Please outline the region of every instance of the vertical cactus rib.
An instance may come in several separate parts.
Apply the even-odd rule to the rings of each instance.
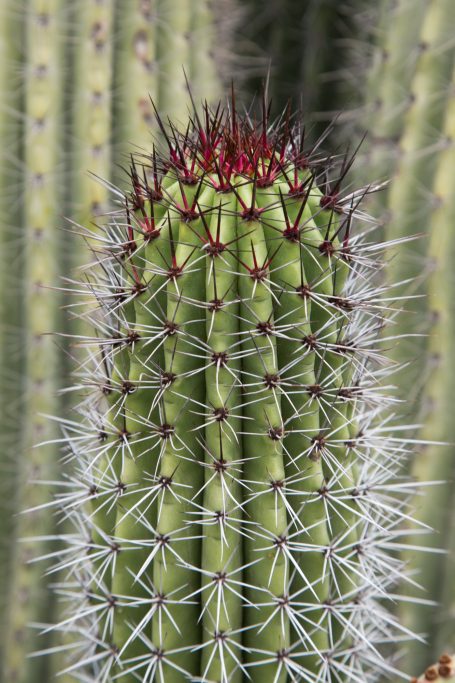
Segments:
[[[183,107],[188,95],[184,69],[185,64],[191,63],[189,49],[190,42],[191,16],[192,3],[179,0],[157,0],[157,63],[159,68],[158,103],[159,109],[166,121],[168,116],[179,125],[187,118],[187,112]]]
[[[395,2],[384,0],[379,6],[380,16],[378,21],[376,46],[368,76],[365,113],[362,124],[368,130],[368,136],[363,146],[366,150],[365,160],[368,170],[368,177],[373,182],[387,180],[393,172],[397,159],[397,144],[401,136],[405,115],[409,105],[409,91],[422,47],[418,42],[423,20],[429,4],[426,0],[399,0]],[[383,215],[388,192],[375,193],[370,199],[368,209],[382,221],[386,220]],[[365,178],[365,168],[361,170]]]
[[[89,2],[76,2],[73,9],[74,15],[73,20],[76,28],[74,66],[74,88],[71,93],[72,97],[72,125],[73,143],[72,166],[73,210],[80,224],[89,227],[92,222],[107,212],[108,206],[108,191],[105,185],[94,177],[110,181],[112,126],[111,113],[113,82],[114,0],[103,1],[89,0]]]
[[[0,355],[0,423],[1,443],[0,468],[0,574],[3,578],[0,587],[0,631],[2,635],[0,647],[0,672],[3,666],[9,578],[11,569],[11,542],[14,531],[14,509],[15,497],[12,493],[16,485],[16,446],[19,430],[15,416],[20,395],[20,352],[16,343],[21,308],[18,294],[21,263],[20,250],[16,249],[20,219],[19,207],[15,195],[15,188],[18,181],[17,160],[19,154],[20,134],[18,116],[21,91],[19,85],[20,51],[22,28],[22,17],[14,2],[3,2],[0,8],[0,138],[2,142],[0,157],[0,290],[8,295],[1,298]]]
[[[250,651],[250,665],[266,661],[259,669],[252,669],[252,680],[258,680],[258,675],[265,681],[285,681],[286,671],[277,653],[286,651],[290,644],[289,633],[289,620],[284,610],[280,612],[277,605],[286,598],[290,573],[293,568],[290,559],[286,508],[283,498],[274,496],[274,485],[285,480],[283,449],[282,442],[284,430],[280,396],[274,390],[262,391],[257,398],[257,391],[251,390],[244,393],[243,412],[245,423],[242,430],[244,455],[244,477],[252,491],[245,505],[246,516],[256,522],[245,540],[245,562],[253,563],[245,575],[251,587],[246,593],[250,602],[259,608],[247,611],[247,624],[251,627],[246,633],[246,644]],[[239,188],[241,199],[239,229],[239,257],[243,266],[239,273],[240,310],[244,357],[242,361],[243,383],[249,384],[258,378],[275,377],[279,375],[272,293],[270,289],[269,258],[262,223],[256,216],[258,209],[253,187]],[[258,628],[257,624],[270,624],[269,628]]]
[[[221,680],[226,677],[233,681],[242,681],[242,671],[235,666],[242,625],[242,605],[246,599],[241,592],[242,568],[242,549],[239,544],[242,497],[241,474],[243,466],[241,442],[241,398],[240,355],[238,345],[239,320],[236,266],[237,262],[237,200],[233,192],[214,197],[214,211],[204,227],[202,248],[206,251],[206,318],[207,364],[205,374],[207,422],[205,429],[205,471],[201,519],[203,531],[201,569],[202,604],[204,612],[202,623],[202,649],[201,672],[210,680]]]
[[[52,443],[55,433],[51,423],[42,415],[56,413],[57,367],[54,342],[47,333],[57,330],[59,305],[58,296],[53,294],[51,303],[46,287],[57,285],[58,257],[60,252],[59,217],[59,172],[60,120],[62,83],[61,74],[62,3],[58,0],[32,0],[27,7],[26,32],[27,65],[25,79],[24,196],[25,248],[25,293],[26,381],[22,420],[23,438],[20,450],[20,480],[18,484],[18,508],[24,510],[47,502],[45,490],[32,482],[42,479],[51,481],[56,479],[57,448]],[[43,644],[36,638],[37,625],[51,620],[50,595],[47,584],[43,577],[43,566],[30,563],[41,553],[46,553],[46,541],[34,541],[31,537],[46,538],[53,530],[52,516],[47,507],[20,516],[17,528],[17,537],[26,539],[16,545],[13,572],[13,584],[10,591],[9,622],[4,673],[7,681],[46,680],[48,660],[35,661],[26,657]],[[40,448],[34,448],[39,442],[48,442]]]
[[[428,307],[431,318],[431,327],[429,331],[429,360],[431,367],[424,395],[425,422],[421,436],[430,443],[435,441],[453,444],[455,437],[452,412],[448,408],[453,401],[454,383],[452,370],[455,310],[453,299],[454,284],[453,263],[454,256],[452,231],[455,218],[455,189],[452,170],[455,163],[455,80],[452,80],[443,129],[444,148],[438,154],[433,191],[428,250],[430,273],[428,280]],[[409,644],[409,665],[421,668],[427,665],[435,648],[450,647],[453,643],[452,628],[442,636],[445,624],[453,624],[453,616],[449,613],[453,603],[449,596],[453,582],[453,560],[450,554],[441,562],[441,556],[427,552],[420,560],[417,579],[426,593],[419,592],[416,597],[430,597],[438,602],[438,607],[430,611],[427,606],[409,602],[404,610],[410,627],[417,633],[427,633],[428,645]],[[440,446],[429,445],[422,448],[415,462],[414,473],[418,481],[432,481],[447,482],[442,485],[434,485],[422,499],[416,498],[416,517],[438,533],[426,534],[420,542],[434,548],[449,547],[451,516],[454,501],[451,482],[455,471],[452,445]]]
[[[220,90],[220,80],[215,57],[216,51],[217,29],[214,14],[216,7],[210,0],[191,0],[189,50],[189,80],[192,96],[197,106],[202,101],[206,101],[211,104],[219,100]]]
[[[74,635],[67,670],[83,680],[224,683],[274,683],[373,680],[378,670],[393,671],[379,653],[383,645],[407,634],[382,603],[401,573],[401,561],[387,554],[389,546],[401,546],[401,526],[409,511],[394,484],[405,442],[383,435],[382,408],[388,404],[377,388],[384,375],[383,360],[374,342],[385,321],[380,289],[370,282],[380,265],[383,245],[371,244],[359,204],[365,192],[346,194],[341,187],[352,159],[324,157],[319,150],[305,149],[299,125],[291,126],[286,116],[272,126],[265,103],[259,119],[236,112],[234,97],[227,107],[205,105],[182,131],[157,119],[168,153],[133,154],[129,175],[130,185],[119,208],[101,228],[102,248],[92,245],[94,265],[77,289],[93,300],[86,316],[95,332],[82,343],[88,353],[77,374],[77,388],[86,388],[77,407],[82,423],[64,420],[65,440],[75,460],[74,493],[57,498],[76,530],[67,536],[69,546],[81,549],[67,566],[68,618],[57,627]]]
[[[454,53],[451,27],[455,20],[455,5],[449,0],[428,3],[420,35],[420,52],[411,86],[410,104],[404,120],[403,129],[399,144],[399,156],[388,199],[388,210],[389,218],[386,231],[387,239],[394,240],[409,237],[426,231],[429,214],[426,192],[432,183],[435,165],[435,157],[432,153],[439,141],[447,89]],[[415,281],[422,255],[423,239],[413,249],[397,255],[391,260],[388,272],[389,282],[409,281]],[[393,358],[400,364],[423,348],[414,337],[412,341],[408,338],[397,344]],[[396,377],[404,396],[410,396],[419,380],[408,366],[406,373],[402,372]],[[409,316],[401,315],[396,322],[395,330],[398,338],[409,331]],[[413,312],[422,311],[423,303],[418,299],[408,306]],[[416,371],[420,364],[414,363]]]
[[[135,0],[131,2],[116,0],[115,4],[117,40],[115,52],[114,91],[114,116],[115,120],[116,162],[122,166],[125,166],[125,154],[145,149],[150,141],[150,133],[155,127],[151,100],[156,102],[158,97],[159,65],[157,61],[157,15],[156,0]]]
[[[200,542],[196,524],[192,523],[189,513],[191,506],[189,502],[202,485],[203,468],[195,468],[194,463],[200,462],[203,457],[202,447],[195,431],[193,413],[197,413],[204,404],[204,387],[198,374],[201,363],[198,353],[199,341],[204,339],[205,320],[195,303],[200,300],[204,289],[204,271],[197,249],[200,245],[197,235],[197,227],[200,220],[196,211],[185,214],[186,205],[193,206],[193,201],[198,197],[202,207],[208,201],[205,195],[199,196],[200,184],[181,185],[176,207],[168,218],[173,229],[170,235],[171,257],[167,274],[167,302],[165,326],[171,333],[166,336],[164,343],[164,371],[176,375],[163,397],[163,427],[166,431],[161,455],[156,468],[161,481],[169,481],[158,511],[150,557],[139,571],[140,576],[153,557],[153,584],[165,600],[169,598],[179,601],[179,605],[170,605],[152,619],[152,637],[155,647],[160,651],[176,651],[163,666],[164,676],[169,681],[179,680],[182,670],[197,671],[198,652],[193,652],[188,648],[194,642],[197,606],[194,601],[184,600],[186,591],[192,592],[198,588],[198,575],[190,569],[200,562]],[[179,487],[188,487],[181,500],[174,492]]]
[[[324,550],[329,544],[327,522],[323,500],[317,491],[322,491],[325,481],[320,457],[311,453],[311,446],[320,434],[320,419],[317,396],[319,386],[316,380],[316,351],[308,347],[302,355],[302,339],[312,338],[312,303],[309,297],[311,288],[308,277],[309,270],[304,243],[307,239],[311,245],[311,234],[315,231],[305,195],[293,198],[287,186],[278,195],[267,190],[259,192],[259,205],[266,210],[265,231],[269,252],[273,253],[279,243],[280,247],[274,258],[270,277],[276,288],[278,302],[275,307],[279,369],[276,382],[281,398],[284,429],[285,478],[279,484],[285,492],[287,486],[292,492],[290,522],[294,544],[303,550],[311,539],[315,551],[302,553],[299,559],[299,568],[287,592],[288,608],[292,614],[293,638],[306,640],[316,651],[313,664],[308,660],[305,665],[317,672],[321,661],[320,653],[328,648],[328,632],[317,625],[324,620],[323,602],[329,598],[329,588],[324,572]],[[309,606],[305,627],[299,623],[297,604],[304,602]],[[302,396],[298,396],[297,386],[303,388]]]

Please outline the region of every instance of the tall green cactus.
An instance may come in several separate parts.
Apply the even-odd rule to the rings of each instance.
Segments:
[[[423,498],[416,500],[416,517],[437,532],[423,537],[422,543],[434,548],[448,549],[448,556],[443,559],[437,554],[426,554],[420,559],[418,579],[426,593],[412,593],[417,597],[430,598],[438,603],[437,609],[431,610],[411,600],[405,610],[409,625],[415,632],[427,634],[427,647],[416,643],[409,646],[409,667],[423,668],[431,659],[431,653],[454,646],[453,582],[454,550],[450,542],[454,500],[453,492],[455,428],[451,409],[455,386],[452,368],[455,333],[455,305],[454,301],[455,281],[453,269],[454,252],[453,243],[453,227],[455,219],[455,184],[453,176],[455,165],[455,75],[454,71],[443,131],[444,147],[438,156],[432,199],[428,255],[430,270],[428,281],[428,307],[431,320],[428,354],[428,379],[426,383],[423,408],[425,419],[422,437],[429,442],[446,442],[446,446],[425,446],[415,461],[414,474],[419,481],[437,481],[442,483],[432,487]]]
[[[413,236],[427,231],[431,204],[428,200],[428,192],[432,185],[436,158],[435,151],[441,140],[441,129],[454,55],[452,28],[455,22],[455,4],[450,0],[439,0],[428,4],[422,26],[419,43],[420,52],[411,86],[410,103],[404,119],[403,130],[399,143],[398,159],[387,202],[388,220],[385,234],[390,240]],[[417,294],[422,294],[421,281],[418,276],[424,267],[424,239],[414,242],[414,248],[403,252],[393,254],[388,270],[390,282],[408,281],[408,285],[400,287],[402,292]],[[410,328],[416,333],[422,335],[427,331],[421,323],[425,307],[420,299],[415,299],[414,304],[410,300],[407,307],[415,316],[401,315],[396,322],[396,334],[404,337],[396,346],[394,357],[400,364],[423,353],[423,342],[416,335],[408,337]],[[397,375],[403,397],[409,397],[422,389],[424,375],[421,371],[421,362],[416,362]]]
[[[118,44],[114,56],[115,89],[119,94],[114,100],[115,109],[116,141],[120,140],[117,163],[125,163],[124,155],[136,146],[143,150],[150,140],[150,133],[153,123],[153,110],[150,98],[156,101],[158,90],[159,69],[157,61],[156,28],[156,13],[151,2],[138,2],[129,3],[118,1],[116,5],[116,17]],[[124,95],[127,91],[129,96]]]
[[[219,32],[226,30],[223,25],[218,26],[219,19],[216,15],[216,5],[209,0],[193,0],[191,18],[189,38],[189,46],[190,86],[195,103],[206,101],[212,103],[218,100],[221,93],[220,71],[221,67],[220,61],[223,57],[216,42],[220,39]],[[234,7],[229,9],[233,11]]]
[[[75,525],[68,537],[67,583],[61,586],[68,614],[56,627],[75,641],[68,646],[68,671],[81,680],[178,682],[187,679],[206,683],[367,680],[390,668],[376,648],[405,634],[381,603],[401,573],[401,562],[387,551],[401,546],[399,524],[408,514],[396,473],[404,446],[399,438],[388,436],[379,416],[387,400],[377,388],[385,368],[375,340],[385,321],[379,294],[370,279],[379,266],[383,245],[370,243],[358,206],[363,193],[345,194],[340,186],[351,162],[324,159],[319,151],[304,150],[300,126],[271,126],[265,103],[259,115],[240,116],[233,101],[227,108],[205,109],[201,118],[195,112],[188,128],[161,127],[169,153],[135,157],[123,206],[104,229],[102,247],[94,247],[95,266],[85,282],[94,337],[85,340],[87,355],[77,373],[78,383],[90,385],[78,408],[80,422],[67,421],[64,432],[74,465],[73,487],[65,486],[55,503]]]
[[[195,102],[203,99],[213,103],[218,97],[221,83],[217,56],[220,44],[226,48],[223,32],[223,16],[218,17],[220,26],[215,25],[215,9],[205,0],[189,0],[185,3],[178,0],[135,0],[131,3],[124,0],[116,0],[117,48],[114,55],[115,70],[114,77],[114,123],[116,135],[116,161],[120,167],[125,165],[125,155],[139,149],[143,151],[151,144],[151,131],[157,133],[152,101],[157,104],[163,114],[184,121],[187,115],[187,79],[191,87]]]
[[[434,530],[430,535],[421,528],[422,535],[415,545],[449,550],[446,560],[438,554],[428,553],[419,558],[415,580],[423,585],[424,591],[411,587],[410,597],[403,607],[403,618],[408,626],[417,633],[426,634],[428,645],[416,640],[407,649],[405,668],[409,671],[425,667],[431,660],[434,651],[452,647],[453,613],[449,595],[453,589],[453,557],[450,516],[452,508],[453,448],[431,445],[435,442],[454,442],[451,420],[452,386],[450,365],[451,351],[450,346],[453,306],[451,300],[451,225],[453,221],[450,184],[454,159],[450,142],[453,126],[452,88],[449,83],[454,60],[453,27],[455,19],[455,7],[452,2],[442,1],[385,0],[381,5],[383,13],[377,35],[377,43],[366,100],[368,136],[365,155],[358,167],[358,176],[365,178],[367,161],[368,181],[391,179],[387,190],[372,197],[366,205],[385,225],[385,232],[389,240],[417,237],[410,249],[391,249],[387,277],[389,282],[402,281],[396,293],[420,295],[413,300],[409,300],[395,318],[394,326],[397,337],[392,356],[403,368],[394,378],[404,402],[398,412],[408,412],[410,424],[422,421],[424,425],[421,437],[429,442],[414,459],[413,472],[419,481],[436,480],[441,484],[421,492],[415,499],[415,516]],[[437,608],[428,607],[428,600],[438,602]],[[405,559],[416,560],[410,552]]]
[[[25,354],[26,374],[22,444],[16,449],[24,455],[20,458],[17,490],[20,510],[27,505],[35,508],[46,501],[45,488],[36,484],[36,480],[52,480],[56,479],[57,448],[51,444],[42,450],[33,447],[56,436],[52,424],[42,415],[55,413],[58,369],[54,341],[47,333],[58,328],[59,299],[55,294],[50,296],[46,288],[57,286],[57,269],[60,241],[56,228],[60,221],[59,210],[60,186],[57,179],[62,170],[59,166],[61,69],[62,5],[61,0],[32,0],[27,8],[25,97],[24,168],[24,239]],[[45,681],[47,663],[44,659],[38,664],[24,658],[24,652],[30,652],[38,624],[51,618],[47,585],[42,579],[43,567],[32,563],[37,555],[46,553],[47,544],[39,538],[53,532],[54,526],[48,521],[52,513],[45,507],[19,517],[16,536],[23,540],[12,548],[13,560],[12,585],[9,590],[9,619],[5,651],[4,678],[11,682],[23,680],[28,675]],[[29,623],[31,615],[35,625],[31,627]]]
[[[0,138],[2,142],[0,153],[0,287],[2,294],[0,301],[0,432],[0,573],[2,580],[0,587],[0,633],[4,633],[7,609],[7,590],[3,587],[8,584],[10,575],[11,540],[15,523],[13,519],[16,481],[16,445],[20,430],[17,422],[18,400],[21,393],[21,381],[20,370],[22,362],[17,340],[21,317],[20,294],[20,281],[21,249],[17,249],[21,241],[20,226],[20,201],[17,190],[19,174],[17,160],[20,144],[20,126],[18,112],[21,92],[18,77],[21,67],[21,24],[18,20],[16,2],[6,1],[0,5]],[[0,638],[0,672],[4,655],[4,639]]]
[[[73,139],[73,151],[71,162],[72,214],[79,223],[84,226],[95,220],[100,220],[108,211],[110,199],[107,188],[94,177],[110,180],[112,159],[112,114],[113,80],[114,18],[114,0],[106,0],[100,3],[96,0],[84,0],[73,3],[71,21],[75,31],[75,46],[73,60],[74,78],[70,92],[71,102],[71,132]]]
[[[364,179],[367,170],[370,182],[387,181],[391,176],[399,158],[399,143],[406,113],[411,103],[410,88],[420,54],[423,48],[419,40],[422,24],[428,4],[427,0],[383,0],[377,7],[377,15],[372,32],[375,40],[366,81],[365,103],[363,108],[361,122],[362,127],[368,131],[368,135],[361,148],[362,157],[358,165],[358,175]],[[387,219],[385,215],[388,193],[384,191],[370,196],[368,207],[383,223]]]

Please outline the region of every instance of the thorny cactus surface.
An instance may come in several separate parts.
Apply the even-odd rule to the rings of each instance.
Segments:
[[[206,107],[200,120],[196,113],[185,131],[161,128],[169,150],[134,157],[130,171],[131,187],[124,195],[114,188],[120,208],[101,232],[86,233],[93,248],[93,265],[74,288],[77,312],[89,299],[94,336],[78,338],[88,354],[76,375],[75,393],[81,395],[78,420],[64,420],[65,442],[74,467],[55,503],[75,526],[58,561],[67,576],[59,591],[67,602],[67,617],[56,627],[75,639],[68,646],[68,671],[80,681],[203,681],[207,683],[371,680],[394,669],[379,653],[382,645],[408,637],[383,604],[403,569],[396,554],[402,547],[401,521],[407,518],[406,487],[397,473],[408,446],[389,430],[381,411],[391,403],[380,386],[388,369],[376,343],[393,296],[381,302],[382,290],[373,283],[384,245],[374,243],[374,223],[358,208],[365,191],[344,193],[341,185],[353,159],[324,157],[318,145],[307,151],[301,127],[286,114],[272,125],[265,103],[257,123],[251,115],[239,116],[234,103],[225,110]]]

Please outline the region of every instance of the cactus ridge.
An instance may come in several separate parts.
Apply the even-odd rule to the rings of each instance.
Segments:
[[[22,254],[15,262],[16,291],[20,293],[20,300],[12,298],[12,304],[17,306],[11,320],[19,317],[21,325],[12,336],[22,364],[15,385],[5,387],[9,403],[16,403],[15,423],[19,425],[14,444],[14,477],[10,477],[8,494],[17,513],[19,507],[35,507],[34,514],[17,516],[8,539],[9,553],[9,567],[2,577],[2,587],[7,594],[2,671],[5,680],[25,680],[32,672],[35,679],[47,679],[48,661],[32,662],[24,657],[24,651],[31,652],[36,644],[35,634],[41,623],[50,617],[52,609],[48,602],[48,586],[42,575],[42,566],[33,564],[32,559],[53,549],[48,537],[56,532],[55,521],[46,505],[49,494],[45,488],[37,485],[27,486],[28,481],[51,480],[57,477],[59,452],[51,443],[58,430],[42,414],[56,412],[59,366],[52,339],[43,333],[58,327],[60,301],[55,297],[49,301],[46,290],[57,285],[58,258],[63,246],[55,233],[58,209],[61,205],[63,165],[60,154],[61,134],[61,104],[60,95],[64,68],[61,60],[65,21],[65,9],[62,0],[32,0],[25,9],[22,2],[4,9],[12,14],[18,32],[23,30],[24,60],[18,87],[23,93],[23,114],[13,114],[23,120],[19,133],[22,142],[18,164],[21,168],[17,185],[23,192],[21,224],[14,227],[15,252]],[[45,452],[32,448],[40,440],[47,440],[49,445]],[[25,504],[23,496],[26,489],[28,495]],[[28,628],[31,614],[34,624]],[[13,543],[19,537],[22,543]]]
[[[395,669],[380,652],[383,645],[411,637],[387,609],[387,596],[404,573],[398,554],[404,543],[400,522],[410,519],[407,502],[412,486],[400,478],[399,467],[411,448],[390,425],[394,403],[383,380],[394,368],[382,355],[378,337],[397,301],[374,281],[386,245],[374,243],[374,221],[363,213],[360,203],[369,190],[345,191],[342,184],[354,159],[348,155],[325,157],[318,142],[308,150],[301,125],[286,112],[274,122],[264,102],[259,116],[237,112],[233,95],[230,105],[196,111],[183,132],[159,122],[165,149],[132,157],[127,193],[113,188],[118,207],[107,223],[87,233],[93,253],[92,265],[71,291],[95,333],[74,338],[87,354],[75,374],[74,393],[80,397],[75,419],[61,419],[65,456],[73,465],[53,503],[74,529],[64,535],[65,549],[56,552],[56,568],[67,577],[56,588],[66,606],[66,617],[54,627],[70,636],[67,672],[79,681],[200,681],[205,683],[370,680]]]

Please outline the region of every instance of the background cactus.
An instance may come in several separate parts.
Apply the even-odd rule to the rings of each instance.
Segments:
[[[72,4],[69,22],[74,31],[74,46],[72,55],[72,85],[69,94],[71,105],[71,113],[70,117],[72,141],[72,153],[70,166],[72,218],[84,227],[107,213],[110,200],[106,186],[96,180],[96,176],[108,182],[111,178],[113,134],[113,119],[112,115],[113,97],[114,2],[110,0],[101,3],[96,0],[90,0],[86,2],[76,2]],[[142,88],[146,86],[144,80],[135,74],[134,82],[139,83]],[[82,259],[77,265],[86,260]]]
[[[450,81],[454,60],[452,27],[455,20],[453,4],[448,2],[382,2],[382,15],[377,19],[375,52],[371,64],[362,125],[368,129],[368,136],[363,146],[366,151],[358,166],[360,177],[378,181],[391,177],[388,189],[371,197],[365,206],[381,219],[389,240],[418,237],[408,249],[389,250],[390,263],[386,269],[388,282],[402,281],[396,293],[419,295],[416,299],[408,301],[393,323],[397,338],[391,356],[404,367],[394,378],[405,401],[396,410],[412,425],[423,423],[421,438],[429,442],[418,451],[412,461],[412,472],[418,481],[438,481],[439,485],[420,491],[415,501],[415,516],[433,532],[422,531],[416,542],[418,546],[446,552],[448,556],[430,552],[420,556],[414,578],[422,588],[412,587],[402,609],[405,622],[411,629],[426,636],[428,645],[415,640],[407,649],[405,668],[409,671],[429,665],[435,651],[453,647],[453,613],[452,605],[454,548],[451,543],[453,524],[453,444],[442,447],[441,442],[453,443],[451,373],[449,367],[453,314],[450,256],[453,213],[449,198],[453,193],[450,182],[454,160],[451,140],[453,133],[453,86]],[[405,554],[406,562],[415,562],[416,556]],[[437,607],[428,607],[433,599]]]
[[[19,434],[17,416],[20,377],[21,357],[17,347],[15,332],[20,322],[19,305],[20,298],[17,274],[21,260],[21,250],[16,247],[21,239],[17,227],[20,222],[20,202],[18,198],[17,187],[19,171],[16,161],[20,144],[18,111],[21,95],[18,78],[21,54],[21,32],[13,2],[3,2],[0,8],[0,92],[2,96],[0,106],[0,137],[2,141],[0,156],[0,277],[1,284],[0,315],[3,323],[0,329],[0,531],[0,574],[4,583],[8,584],[10,567],[11,541],[13,529],[12,513],[14,506],[16,446]],[[0,632],[3,633],[6,616],[6,591],[0,588]],[[0,647],[0,663],[3,658],[4,642],[2,637]]]
[[[410,86],[415,72],[418,59],[422,51],[422,45],[419,39],[425,12],[429,4],[426,0],[400,0],[396,1],[384,0],[378,6],[375,18],[371,23],[370,31],[374,39],[369,57],[369,67],[366,72],[366,87],[360,121],[361,127],[369,133],[361,146],[359,161],[357,165],[358,175],[364,178],[366,168],[372,181],[376,182],[389,180],[396,166],[400,151],[399,143],[407,110],[411,104]],[[383,191],[371,196],[368,201],[368,208],[383,223],[387,221],[386,210],[388,191]]]
[[[44,417],[43,413],[52,414],[57,411],[56,394],[59,372],[52,338],[43,334],[57,327],[59,304],[57,296],[50,304],[46,288],[57,286],[57,267],[61,235],[55,230],[59,221],[58,210],[62,187],[59,181],[59,147],[61,143],[60,92],[62,85],[61,69],[62,3],[58,0],[33,0],[28,9],[26,29],[27,62],[24,89],[24,174],[22,179],[25,198],[23,248],[24,252],[25,296],[24,318],[25,334],[25,371],[24,398],[21,407],[23,418],[20,446],[16,449],[24,454],[19,463],[16,487],[19,511],[25,509],[23,493],[26,487],[27,506],[34,508],[33,513],[19,516],[16,533],[23,541],[12,547],[12,584],[9,588],[9,616],[5,650],[5,680],[19,681],[22,668],[34,677],[46,679],[46,660],[39,663],[24,660],[23,653],[32,651],[36,628],[52,615],[41,567],[31,563],[33,559],[47,551],[45,537],[55,532],[54,518],[47,507],[37,509],[49,499],[46,489],[35,484],[37,480],[54,481],[57,461],[53,423]],[[43,453],[34,448],[41,440],[48,440],[50,445]],[[35,625],[30,629],[29,620],[32,614]]]
[[[428,664],[432,652],[452,647],[454,643],[453,626],[453,587],[454,551],[452,539],[454,500],[452,483],[455,472],[453,444],[455,439],[452,411],[448,409],[452,402],[454,386],[451,364],[453,356],[455,310],[453,300],[454,291],[452,234],[455,217],[455,190],[452,170],[455,163],[455,79],[449,92],[443,131],[444,148],[439,152],[433,189],[428,252],[430,274],[427,281],[428,292],[427,303],[431,320],[431,329],[428,345],[428,379],[425,385],[423,409],[425,420],[422,437],[429,441],[445,442],[446,446],[428,445],[422,448],[414,463],[414,475],[421,481],[438,481],[442,483],[431,488],[425,496],[416,500],[416,517],[439,532],[429,536],[425,535],[420,542],[436,549],[447,549],[449,553],[447,557],[429,553],[420,558],[418,579],[426,593],[413,591],[413,597],[430,597],[439,604],[432,612],[414,600],[405,606],[409,626],[419,633],[427,633],[428,646],[409,644],[409,663],[422,668]]]
[[[403,129],[399,144],[399,153],[387,201],[388,221],[385,233],[390,240],[427,233],[431,204],[428,200],[428,192],[432,185],[436,159],[435,150],[439,144],[444,144],[441,133],[446,99],[451,76],[454,55],[453,36],[451,28],[455,22],[455,5],[448,0],[429,3],[423,20],[419,42],[420,52],[411,86],[410,103],[403,122]],[[414,241],[414,248],[393,255],[388,270],[390,281],[409,281],[400,290],[406,293],[422,294],[422,276],[417,275],[425,266],[425,240]],[[410,357],[414,358],[423,353],[423,335],[427,332],[426,328],[402,315],[396,322],[396,333],[405,337],[396,347],[394,356],[398,362],[407,363]],[[419,374],[419,362],[412,367],[408,366],[397,377],[403,397],[416,396],[427,376]],[[408,310],[422,315],[426,307],[424,298],[408,302]],[[414,335],[409,335],[410,328],[414,330]]]
[[[379,602],[401,574],[401,561],[384,550],[401,547],[399,524],[407,515],[404,491],[395,479],[404,443],[387,435],[379,414],[388,401],[377,388],[385,370],[375,340],[385,321],[378,290],[370,280],[384,247],[370,240],[371,225],[358,207],[364,192],[344,194],[341,184],[352,159],[333,160],[305,148],[300,123],[271,125],[265,103],[259,115],[240,116],[233,101],[228,108],[205,109],[200,120],[195,112],[190,128],[161,127],[168,149],[165,155],[136,156],[130,171],[131,186],[93,253],[97,263],[86,284],[88,319],[95,327],[94,336],[81,340],[88,353],[78,373],[78,386],[90,386],[78,407],[82,422],[66,421],[66,442],[74,463],[73,486],[57,496],[56,505],[75,526],[67,538],[67,582],[60,591],[68,602],[66,617],[55,627],[76,638],[69,648],[68,672],[88,680],[239,681],[244,679],[272,681],[366,678],[391,670],[376,648],[406,633]]]

